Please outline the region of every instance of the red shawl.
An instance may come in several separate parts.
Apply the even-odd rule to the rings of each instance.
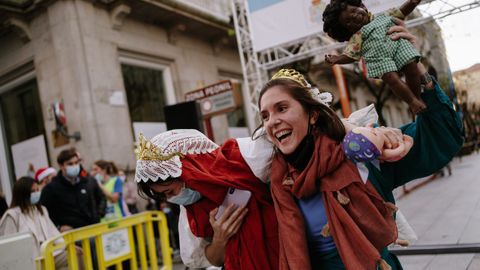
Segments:
[[[276,155],[272,164],[272,193],[279,225],[280,245],[280,269],[305,270],[311,269],[303,217],[293,197],[300,199],[309,197],[320,191],[326,210],[330,231],[346,269],[376,269],[377,263],[383,263],[379,251],[394,241],[397,237],[396,226],[391,212],[371,183],[363,184],[356,166],[345,157],[341,147],[337,143],[325,136],[320,136],[316,139],[314,153],[306,168],[301,172],[297,171],[287,163],[280,155]],[[338,201],[338,194],[343,198],[343,205]]]
[[[236,141],[232,139],[226,142],[222,147],[209,154],[188,154],[182,161],[182,174],[180,179],[185,182],[187,187],[194,189],[202,194],[202,200],[192,205],[186,206],[189,224],[193,234],[199,237],[212,237],[213,231],[209,221],[209,212],[222,203],[227,191],[228,187],[232,187],[251,191],[252,195],[247,206],[248,212],[239,231],[228,241],[225,259],[225,269],[232,270],[271,269],[278,270],[278,233],[275,212],[270,194],[269,187],[258,179],[252,172],[242,157]]]

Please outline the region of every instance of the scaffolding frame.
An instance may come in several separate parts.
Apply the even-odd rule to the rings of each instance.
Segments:
[[[248,0],[232,0],[232,11],[238,46],[241,61],[244,80],[247,85],[248,90],[246,94],[251,103],[253,109],[257,111],[257,97],[263,83],[268,80],[268,71],[277,67],[340,49],[345,46],[345,43],[339,43],[335,42],[324,33],[319,33],[257,52],[254,50],[249,19],[247,14],[248,6]],[[423,13],[429,16],[407,20],[405,25],[409,28],[418,26],[432,21],[480,7],[480,0],[473,0],[467,4],[457,5],[451,4],[456,0],[433,0],[425,2],[419,7],[423,7]],[[434,11],[430,13],[428,10],[433,3],[442,3],[448,8]]]

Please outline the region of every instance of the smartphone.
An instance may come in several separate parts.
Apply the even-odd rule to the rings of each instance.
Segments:
[[[236,189],[234,188],[229,188],[229,189],[225,197],[223,202],[219,207],[217,214],[215,215],[215,219],[219,219],[222,215],[226,208],[231,204],[237,205],[238,207],[245,206],[248,202],[251,196],[251,192],[247,190]]]

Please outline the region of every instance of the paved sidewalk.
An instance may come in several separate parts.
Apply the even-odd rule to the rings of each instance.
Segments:
[[[413,244],[446,244],[469,243],[480,243],[480,154],[473,154],[460,159],[456,158],[452,163],[452,175],[437,178],[414,190],[399,199],[397,204],[417,234],[419,239]],[[480,254],[454,254],[452,255],[437,255],[405,256],[399,257],[405,270],[480,270]],[[396,191],[397,196],[403,192]],[[416,183],[410,183],[411,187]]]

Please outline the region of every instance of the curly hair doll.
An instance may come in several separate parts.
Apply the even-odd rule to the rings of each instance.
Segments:
[[[403,19],[414,10],[421,0],[408,0],[399,8],[392,9],[388,12],[374,17],[367,9],[361,0],[332,0],[323,13],[324,32],[338,41],[348,41],[348,45],[341,55],[326,55],[325,60],[330,64],[345,64],[357,61],[363,58],[366,64],[368,77],[382,79],[398,97],[407,103],[415,114],[425,109],[426,105],[420,100],[421,86],[423,75],[419,70],[417,64],[421,56],[411,43],[404,39],[392,40],[387,33],[388,29],[394,25],[392,17]],[[405,73],[406,83],[402,81],[400,72]]]

